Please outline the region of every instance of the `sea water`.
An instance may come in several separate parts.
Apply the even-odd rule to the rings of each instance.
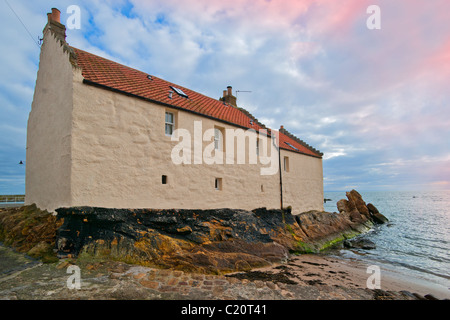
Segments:
[[[442,287],[449,291],[450,285],[450,191],[404,192],[406,191],[364,192],[359,191],[365,203],[372,203],[384,215],[389,219],[389,223],[376,227],[368,233],[362,236],[376,244],[376,249],[370,250],[339,250],[340,254],[372,264],[382,264],[411,277],[418,278]],[[325,199],[332,199],[324,204],[325,211],[337,213],[336,202],[341,199],[347,199],[344,192],[324,192]]]

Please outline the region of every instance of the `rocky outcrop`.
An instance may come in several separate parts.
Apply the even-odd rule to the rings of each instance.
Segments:
[[[371,217],[375,223],[382,224],[387,223],[388,221],[388,219],[378,211],[378,210],[373,204],[369,203],[367,206],[368,209]]]
[[[375,243],[370,240],[362,238],[357,238],[359,239],[345,240],[343,244],[345,248],[349,248],[362,249],[369,250],[376,249],[376,247]]]
[[[25,253],[32,257],[41,259],[45,262],[53,262],[58,260],[54,252],[56,235],[56,232],[63,221],[57,221],[56,217],[46,211],[42,211],[33,205],[15,208],[0,209],[0,241],[9,246],[15,248],[18,252]]]
[[[89,255],[131,263],[205,273],[220,273],[234,271],[244,271],[282,261],[288,258],[293,253],[312,253],[321,251],[335,244],[354,237],[369,230],[374,224],[386,222],[386,218],[371,204],[366,205],[357,191],[353,190],[347,193],[348,200],[340,200],[337,204],[339,213],[312,211],[293,216],[289,210],[271,210],[260,208],[252,211],[228,209],[204,210],[185,210],[115,209],[84,207],[60,208],[56,217],[48,212],[40,210],[33,205],[20,208],[0,209],[0,240],[21,252],[50,262],[55,260],[55,247],[59,257]]]
[[[306,235],[305,243],[306,251],[316,252],[322,250],[339,242],[350,239],[371,229],[374,224],[382,224],[389,220],[379,212],[374,205],[370,204],[366,205],[360,194],[356,190],[352,190],[346,193],[347,199],[342,199],[337,202],[337,208],[340,213],[332,213],[312,211],[300,214],[295,217],[304,234]],[[351,241],[346,243],[350,245]]]
[[[370,203],[366,205],[360,194],[356,190],[352,190],[346,193],[348,200],[342,199],[337,202],[338,211],[342,214],[348,215],[353,222],[359,222],[364,224],[368,221],[372,223],[381,224],[388,222],[388,219],[378,211],[378,210],[374,205]]]
[[[57,248],[60,256],[84,254],[105,257],[132,263],[206,273],[217,273],[246,270],[267,265],[287,259],[291,253],[317,252],[344,240],[349,239],[370,229],[376,221],[372,218],[371,212],[357,192],[353,190],[347,194],[348,200],[339,201],[340,213],[310,211],[294,216],[288,210],[271,210],[260,208],[252,211],[228,209],[206,210],[183,210],[115,209],[84,207],[63,208],[57,209],[59,219],[65,221],[57,233]]]
[[[238,270],[245,270],[270,264],[288,258],[290,249],[280,243],[287,245],[292,241],[292,236],[283,232],[281,212],[260,209],[253,212],[227,209],[211,210],[135,210],[80,207],[58,209],[58,218],[64,219],[64,223],[58,232],[57,245],[60,255],[68,255],[89,254],[97,256],[107,256],[114,259],[140,264],[207,273],[214,273]]]

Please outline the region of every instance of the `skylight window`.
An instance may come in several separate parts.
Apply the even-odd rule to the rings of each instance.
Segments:
[[[299,149],[295,147],[291,144],[289,142],[285,142],[286,145],[287,143],[287,145],[295,150],[299,151]]]
[[[181,89],[171,86],[172,89],[179,95],[183,97],[188,98],[188,95],[184,93]]]

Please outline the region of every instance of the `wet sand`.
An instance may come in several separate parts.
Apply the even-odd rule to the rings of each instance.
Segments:
[[[330,286],[341,286],[349,288],[367,288],[367,283],[373,272],[368,273],[367,268],[371,265],[353,259],[343,258],[337,256],[324,254],[306,254],[304,255],[294,256],[285,264],[279,264],[271,267],[256,269],[262,272],[278,273],[282,270],[293,281],[300,285],[308,285],[319,284]],[[422,279],[414,278],[382,265],[380,265],[380,276],[379,289],[386,291],[407,291],[424,295],[431,294],[440,299],[450,299],[450,289],[426,281]],[[375,283],[369,280],[369,285]]]

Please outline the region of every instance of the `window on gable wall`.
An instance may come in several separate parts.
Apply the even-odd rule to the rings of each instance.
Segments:
[[[216,150],[223,151],[223,136],[222,131],[218,128],[214,128],[214,145]]]
[[[174,114],[170,112],[166,112],[165,115],[165,135],[168,136],[172,136],[174,130],[175,124],[175,116]]]
[[[285,156],[284,159],[284,170],[285,172],[289,172],[289,158]]]

